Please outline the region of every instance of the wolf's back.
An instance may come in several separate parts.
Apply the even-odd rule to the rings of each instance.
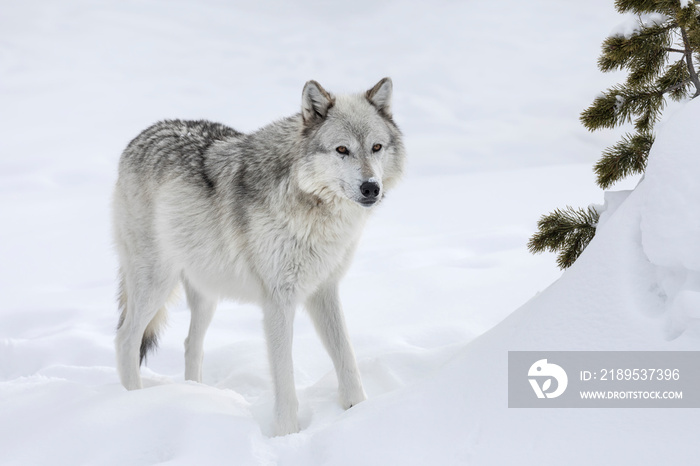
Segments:
[[[161,179],[164,175],[185,174],[204,174],[204,160],[207,150],[216,142],[243,136],[243,134],[223,124],[202,120],[163,120],[147,128],[131,141],[121,156],[119,167],[120,174],[125,173],[131,173],[152,178]]]

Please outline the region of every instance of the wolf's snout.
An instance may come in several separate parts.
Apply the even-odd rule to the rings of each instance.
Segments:
[[[360,191],[365,200],[375,202],[378,196],[379,196],[380,190],[378,183],[371,181],[365,181],[360,187]]]

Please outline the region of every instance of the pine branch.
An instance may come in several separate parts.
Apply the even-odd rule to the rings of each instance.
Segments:
[[[697,20],[691,23],[686,30],[686,32],[688,37],[688,41],[692,49],[696,54],[700,49],[700,18]]]
[[[665,105],[665,101],[662,93],[654,88],[646,92],[644,92],[638,96],[638,100],[633,103],[634,109],[632,112],[638,116],[634,124],[635,129],[639,132],[650,132],[658,120]]]
[[[547,215],[542,216],[538,222],[538,231],[529,239],[528,248],[531,253],[540,253],[546,250],[559,253],[557,259],[557,265],[563,269],[571,266],[594,237],[599,215],[597,211],[590,206],[586,210],[568,207],[564,210],[558,209]]]
[[[643,173],[645,169],[649,152],[654,141],[654,136],[649,133],[640,133],[633,136],[627,134],[623,137],[622,141],[604,151],[601,158],[594,167],[598,185],[603,189],[607,189],[618,181],[630,175],[635,174]]]
[[[671,32],[675,26],[671,23],[659,24],[661,25],[642,26],[640,30],[628,37],[619,35],[606,38],[602,45],[602,53],[598,60],[598,67],[604,72],[629,68],[637,63],[637,68],[640,62],[646,61],[649,54],[663,54],[664,49],[671,46]]]
[[[679,101],[689,96],[689,86],[692,82],[687,69],[685,58],[682,58],[675,63],[667,68],[666,72],[657,81],[657,85],[661,93],[669,95],[671,99]]]
[[[657,120],[664,105],[663,96],[656,87],[650,86],[633,88],[629,86],[617,85],[605,92],[594,100],[593,104],[582,112],[580,119],[583,125],[590,131],[605,128],[612,128],[625,123],[631,122],[633,117],[638,117],[635,124],[639,132],[649,130]]]
[[[680,25],[680,29],[684,44],[686,53],[685,52],[685,57],[688,71],[692,82],[695,87],[696,91],[692,97],[694,98],[700,95],[700,80],[696,71],[694,67],[693,58],[692,54],[693,50],[690,44],[687,32],[685,27],[681,26]]]
[[[583,111],[580,117],[582,123],[590,132],[602,128],[613,128],[619,124],[618,111],[621,103],[624,98],[621,86],[615,86],[594,99],[594,101],[591,106]]]
[[[657,78],[662,71],[665,63],[668,52],[664,51],[663,47],[658,44],[653,45],[649,44],[643,55],[633,57],[628,67],[630,71],[626,82],[627,86],[634,88],[648,84],[652,81]]]
[[[615,0],[615,6],[620,13],[624,13],[631,12],[637,14],[661,12],[670,15],[674,14],[680,5],[678,0]]]
[[[692,28],[693,24],[697,22],[698,16],[698,12],[696,8],[696,3],[691,1],[685,8],[681,8],[679,3],[679,7],[676,12],[675,17],[677,22],[681,27],[688,28]]]
[[[640,132],[651,131],[653,126],[659,118],[664,103],[663,96],[654,89],[649,89],[641,92],[633,97],[629,104],[631,114],[637,115],[634,124],[636,130]]]
[[[664,94],[668,93],[672,93],[677,90],[691,83],[691,82],[690,78],[686,80],[667,87],[660,92]]]

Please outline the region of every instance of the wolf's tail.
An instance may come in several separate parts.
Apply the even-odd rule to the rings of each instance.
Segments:
[[[152,319],[148,324],[143,335],[140,347],[140,365],[146,360],[147,354],[157,349],[159,333],[167,321],[167,310],[165,305],[160,308]],[[117,302],[118,300],[118,309],[120,313],[117,330],[122,326],[126,318],[128,310],[128,298],[125,280],[123,272],[119,270],[119,284]]]
[[[153,319],[151,320],[146,329],[143,336],[140,348],[140,364],[142,364],[146,358],[148,353],[157,349],[158,343],[159,331],[164,327],[167,320],[167,310],[165,306],[162,306],[157,312]]]

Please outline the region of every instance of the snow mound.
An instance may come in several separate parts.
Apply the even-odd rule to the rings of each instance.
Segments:
[[[697,179],[700,172],[700,158],[697,153],[700,146],[700,133],[697,129],[697,123],[700,116],[700,106],[694,100],[676,112],[664,127],[651,152],[646,175],[642,185],[645,192],[645,201],[642,211],[642,241],[645,253],[654,264],[670,268],[683,268],[700,272],[700,184]]]
[[[645,197],[641,212],[641,236],[644,252],[656,270],[659,292],[668,306],[667,328],[668,338],[674,338],[686,331],[700,335],[700,184],[698,180],[700,173],[700,159],[697,154],[700,143],[700,134],[697,130],[697,122],[700,117],[700,104],[697,98],[677,111],[664,127],[652,149],[645,178],[640,187]]]

